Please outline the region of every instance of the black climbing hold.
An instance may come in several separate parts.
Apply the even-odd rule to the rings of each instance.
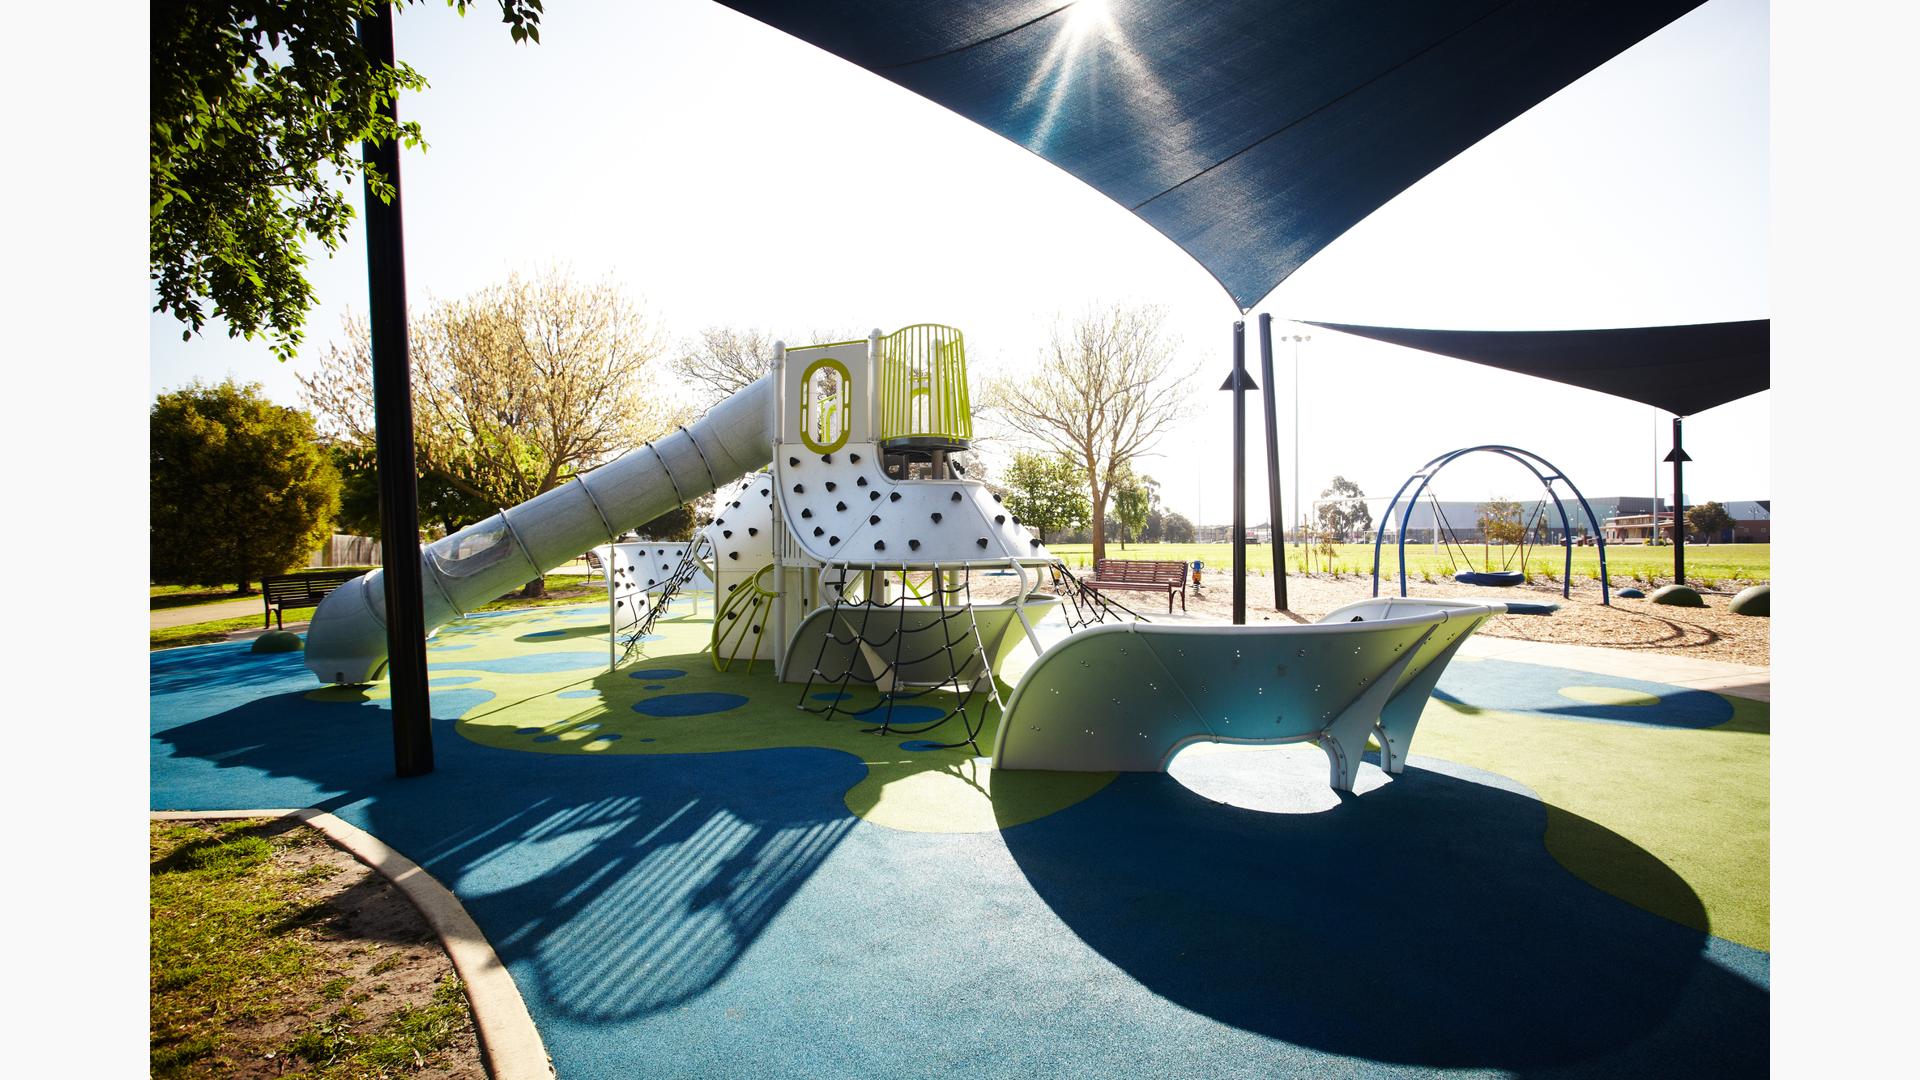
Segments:
[[[1030,546],[1034,547],[1038,547],[1040,545],[1040,541],[1036,538],[1030,538]]]
[[[810,508],[803,508],[802,515],[803,519],[810,519],[812,515]]]
[[[869,492],[870,497],[870,501],[877,501],[881,496],[881,494],[878,490]]]
[[[999,494],[992,494],[992,497],[995,502],[1000,502],[1003,500]]]
[[[900,501],[901,495],[899,492],[896,491],[889,493],[889,501]]]
[[[650,577],[647,584],[650,587],[656,584],[656,580]]]
[[[761,488],[759,494],[764,497],[769,495],[769,489]]]
[[[740,504],[737,500],[729,504],[734,508],[739,508]]]
[[[962,497],[961,493],[958,491],[953,491],[950,496],[950,501],[955,502],[961,501]]]
[[[982,537],[977,539],[977,546],[985,549],[988,545],[988,538]]]
[[[790,455],[789,462],[790,467],[796,467],[800,464],[800,460],[796,457]]]
[[[942,519],[942,514],[938,512],[933,512],[931,515],[931,520],[935,523],[939,523]]]
[[[750,537],[753,536],[757,536],[757,527],[749,527],[748,532]]]
[[[1005,524],[1007,515],[1001,514],[999,515],[995,515],[994,519],[996,524]]]
[[[713,524],[716,526],[724,525],[724,519],[716,518]]]
[[[920,546],[920,541],[917,539],[909,539],[909,546],[911,550],[918,550]]]
[[[823,534],[824,530],[823,528],[816,526],[813,530],[813,535],[817,537]]]
[[[730,538],[732,535],[732,530],[723,530],[723,538]]]
[[[841,501],[836,503],[835,507],[836,511],[844,512],[847,508],[845,502]]]
[[[870,524],[879,524],[881,519],[878,515],[871,515],[869,519]]]
[[[731,559],[737,560],[739,556],[738,551],[732,551],[728,553],[728,557]]]
[[[800,484],[795,484],[792,491],[797,494],[804,493],[804,487]]]
[[[835,536],[830,536],[829,540],[830,546],[835,546],[839,545],[841,541],[839,537]]]
[[[833,491],[837,489],[837,484],[832,481],[828,481],[825,486],[828,491]]]
[[[885,550],[885,544],[883,540],[879,540],[874,542],[874,550]]]
[[[750,628],[753,633],[757,634],[761,632],[761,628],[757,625],[751,625]]]
[[[859,476],[857,479],[857,486],[866,487],[868,482],[865,476]]]
[[[861,459],[859,454],[855,453],[850,453],[849,458],[850,462],[857,465]]]
[[[824,453],[820,456],[823,463],[831,463],[832,461],[831,453]]]
[[[1020,524],[1020,520],[1017,515],[1012,517],[1012,523],[1016,526]]]

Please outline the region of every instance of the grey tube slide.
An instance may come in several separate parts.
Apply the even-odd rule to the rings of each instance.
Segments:
[[[430,631],[593,547],[768,464],[775,429],[773,380],[769,375],[728,397],[699,420],[572,481],[431,544],[422,551],[425,625]],[[324,683],[365,684],[381,677],[387,661],[383,575],[375,570],[331,592],[316,609],[306,637],[305,663]]]

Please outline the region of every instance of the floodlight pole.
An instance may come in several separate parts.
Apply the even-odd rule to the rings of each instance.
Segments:
[[[368,257],[372,372],[388,661],[396,773],[403,778],[430,773],[434,768],[425,650],[425,635],[407,323],[399,141],[391,138],[382,144],[363,143],[363,161],[392,186],[391,202],[382,201],[368,184],[364,200]],[[392,6],[382,2],[358,22],[358,33],[372,64],[394,65]],[[388,118],[397,120],[397,104],[390,99],[383,108]]]
[[[1245,369],[1245,322],[1237,319],[1233,325],[1233,370],[1220,389],[1233,392],[1233,483],[1232,588],[1232,625],[1245,625],[1246,619],[1245,391],[1258,389]]]
[[[1263,312],[1258,319],[1258,328],[1262,373],[1268,483],[1274,566],[1275,606],[1278,611],[1289,610],[1288,587],[1285,554],[1285,531],[1277,441],[1277,429],[1271,315]]]
[[[1672,419],[1673,450],[1663,459],[1673,464],[1674,540],[1674,575],[1676,584],[1685,585],[1684,560],[1685,535],[1682,478],[1683,463],[1691,460],[1682,447],[1682,417],[1676,416]]]

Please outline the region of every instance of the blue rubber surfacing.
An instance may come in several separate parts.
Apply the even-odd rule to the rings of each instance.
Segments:
[[[896,832],[854,819],[840,797],[865,771],[849,754],[815,748],[662,756],[564,756],[489,749],[459,737],[452,725],[476,691],[434,689],[436,772],[404,782],[391,777],[391,727],[384,703],[317,702],[299,654],[253,656],[241,644],[157,653],[152,658],[152,804],[155,809],[318,805],[379,836],[456,890],[512,971],[562,1076],[1067,1076],[1746,1075],[1766,1070],[1768,957],[1653,916],[1575,879],[1543,850],[1545,808],[1525,788],[1495,775],[1420,757],[1405,776],[1320,814],[1266,814],[1219,805],[1163,775],[1123,776],[1083,804],[994,834],[930,835]],[[1442,689],[1473,706],[1594,720],[1705,726],[1706,704],[1649,684],[1486,661],[1450,670]],[[1659,707],[1588,706],[1557,694],[1569,682],[1656,692]],[[1224,754],[1198,762],[1199,770],[1273,769],[1277,755]],[[1324,765],[1274,782],[1324,785]]]

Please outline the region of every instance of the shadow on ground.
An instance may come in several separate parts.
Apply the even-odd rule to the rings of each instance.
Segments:
[[[1211,802],[1167,775],[1127,774],[1088,803],[1004,831],[1007,846],[1037,893],[1073,932],[1127,975],[1180,1006],[1243,1029],[1332,1053],[1414,1066],[1499,1068],[1543,1075],[1588,1062],[1599,1075],[1762,1074],[1767,1065],[1768,995],[1757,983],[1703,957],[1709,936],[1638,909],[1582,883],[1551,858],[1541,842],[1547,808],[1509,781],[1448,763],[1431,762],[1321,813],[1262,813]],[[1638,858],[1642,874],[1664,876],[1667,897],[1700,907],[1684,880],[1622,838],[1588,822],[1620,858]],[[1222,756],[1218,769],[1245,769],[1246,757]],[[1020,783],[1020,774],[996,775],[996,790]],[[1325,764],[1309,757],[1304,767],[1323,777]]]
[[[725,754],[589,758],[518,753],[482,747],[458,736],[446,715],[434,720],[435,772],[408,781],[391,777],[391,713],[379,705],[311,701],[303,686],[155,732],[154,807],[199,809],[317,805],[382,838],[457,892],[515,973],[525,996],[570,1017],[600,1021],[635,1018],[683,1003],[719,979],[854,824],[840,797],[864,772],[847,754],[808,748]],[[437,693],[435,712],[450,713]]]

